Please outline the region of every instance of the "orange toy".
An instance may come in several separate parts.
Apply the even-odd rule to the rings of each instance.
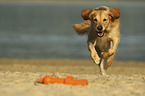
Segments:
[[[45,78],[40,78],[40,79],[35,81],[36,86],[37,85],[40,84],[47,84],[45,85],[50,84],[54,84],[55,83],[60,84],[73,85],[82,85],[83,86],[88,84],[88,81],[86,80],[81,80],[75,79],[71,76],[66,76],[66,78],[59,78],[48,76],[43,77]]]

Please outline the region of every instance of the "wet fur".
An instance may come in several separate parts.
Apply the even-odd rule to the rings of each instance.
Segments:
[[[120,39],[120,24],[119,20],[120,14],[120,10],[117,8],[115,9],[104,6],[102,7],[101,7],[93,9],[84,9],[81,14],[85,21],[83,23],[79,24],[74,24],[73,27],[76,32],[80,35],[87,34],[88,36],[88,42],[87,40],[89,50],[90,52],[91,57],[95,63],[99,65],[101,73],[101,74],[105,75],[105,71],[111,64],[114,58],[115,53]],[[99,37],[98,38],[96,30],[97,31],[96,27],[100,25],[103,26],[104,30],[104,35],[103,37]],[[104,22],[102,18],[107,18],[108,21]],[[96,19],[97,17],[98,21],[93,21],[95,17]]]

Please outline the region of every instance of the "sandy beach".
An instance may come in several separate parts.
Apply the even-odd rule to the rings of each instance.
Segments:
[[[103,76],[99,74],[99,70],[97,66],[90,60],[80,60],[58,59],[9,59],[1,58],[0,61],[0,92],[1,96],[55,96],[144,96],[145,92],[145,62],[126,62],[114,61],[112,65],[107,71],[107,75]],[[74,77],[76,79],[87,79],[88,81],[88,85],[86,86],[74,86],[59,84],[40,85],[38,86],[34,85],[34,81],[39,78],[46,76],[44,75],[48,75],[56,77],[64,78],[69,75]]]

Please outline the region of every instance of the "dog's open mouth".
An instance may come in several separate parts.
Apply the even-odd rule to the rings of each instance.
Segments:
[[[97,32],[97,36],[99,37],[103,37],[104,36],[104,32]]]

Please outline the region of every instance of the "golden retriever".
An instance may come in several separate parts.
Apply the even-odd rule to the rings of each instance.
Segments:
[[[115,53],[118,46],[118,44],[120,40],[120,24],[119,20],[120,14],[120,10],[117,8],[111,8],[104,6],[101,7],[93,9],[86,9],[82,10],[81,14],[83,19],[85,20],[87,20],[80,24],[74,24],[73,27],[75,30],[79,35],[86,34],[88,35],[88,42],[87,40],[89,50],[91,55],[91,57],[96,64],[99,65],[100,71],[102,75],[103,75],[107,74],[105,72],[107,69],[111,64],[114,58]]]

